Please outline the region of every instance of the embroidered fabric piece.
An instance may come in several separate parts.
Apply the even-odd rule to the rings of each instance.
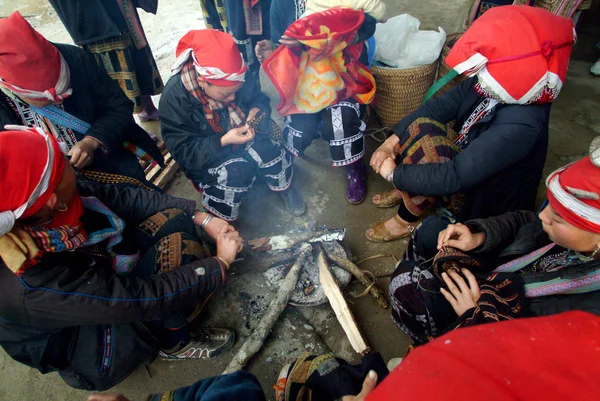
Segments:
[[[243,0],[243,5],[244,15],[246,24],[246,35],[262,35],[263,31],[262,22],[262,8],[259,1],[254,8],[247,0]]]

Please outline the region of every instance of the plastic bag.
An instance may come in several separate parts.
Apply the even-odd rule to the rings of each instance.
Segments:
[[[439,56],[446,39],[446,32],[439,26],[439,32],[433,31],[419,31],[420,21],[416,18],[407,14],[403,14],[390,19],[385,23],[381,23],[377,24],[375,35],[376,49],[374,59],[391,67],[403,69],[416,67],[426,65],[435,61]]]

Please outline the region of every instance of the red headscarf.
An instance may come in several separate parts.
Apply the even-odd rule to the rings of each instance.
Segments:
[[[586,157],[570,165],[564,167],[551,174],[546,181],[548,199],[553,208],[561,217],[574,226],[589,232],[600,233],[600,136],[592,142],[591,157]]]
[[[0,19],[0,84],[21,97],[29,99],[58,101],[67,97],[73,92],[70,88],[70,78],[69,67],[55,46],[34,30],[31,26],[16,10],[7,18]]]
[[[36,128],[29,128],[22,131],[8,131],[0,132],[0,170],[3,176],[0,180],[0,206],[0,236],[11,231],[17,219],[32,216],[42,208],[55,190],[62,177],[65,165],[65,161],[59,145],[53,137]]]
[[[477,326],[456,330],[412,351],[404,361],[367,397],[367,401],[426,400],[588,400],[597,399],[600,391],[600,317],[577,311],[546,317],[514,320]]]
[[[176,55],[177,59],[172,68],[174,74],[178,73],[191,56],[194,61],[194,66],[199,76],[204,80],[215,85],[222,86],[234,86],[244,81],[247,68],[239,51],[231,35],[212,29],[205,29],[201,30],[193,30],[184,35],[179,42],[176,51]]]
[[[470,76],[477,75],[479,82],[478,90],[484,94],[506,104],[549,103],[557,97],[565,80],[570,56],[576,38],[572,19],[557,16],[541,8],[526,6],[501,6],[488,10],[460,37],[446,58],[446,63],[460,74],[464,73]]]

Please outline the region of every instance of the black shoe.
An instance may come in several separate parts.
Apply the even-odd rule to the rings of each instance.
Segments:
[[[213,329],[197,329],[191,333],[192,340],[180,347],[176,351],[170,350],[161,350],[159,353],[162,359],[171,360],[202,359],[209,359],[218,357],[232,348],[235,342],[235,334],[232,330],[226,329],[215,328]]]
[[[287,209],[292,215],[298,217],[303,215],[306,211],[306,204],[299,192],[296,189],[294,184],[291,184],[289,188],[284,191],[278,192],[281,197],[282,198]]]

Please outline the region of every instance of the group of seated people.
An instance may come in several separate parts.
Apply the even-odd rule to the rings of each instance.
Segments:
[[[57,371],[71,387],[103,391],[122,381],[139,366],[152,362],[158,355],[169,360],[216,358],[233,347],[236,334],[230,329],[198,328],[196,318],[221,285],[244,242],[233,225],[244,197],[259,173],[271,190],[280,194],[287,209],[296,217],[305,213],[305,204],[293,181],[293,161],[320,132],[329,142],[334,165],[348,168],[347,200],[355,205],[367,196],[364,160],[365,97],[338,98],[318,113],[288,114],[281,143],[274,140],[269,99],[245,75],[247,68],[231,35],[211,29],[190,31],[179,41],[173,73],[160,100],[161,133],[172,155],[202,195],[202,204],[164,194],[145,179],[138,158],[163,163],[155,142],[132,120],[132,103],[84,49],[48,42],[17,13],[0,21],[0,223],[0,344],[11,357],[44,373]],[[573,42],[573,21],[524,6],[505,6],[480,17],[447,59],[456,70],[473,75],[445,94],[431,100],[393,127],[391,136],[371,155],[370,166],[394,187],[372,199],[377,208],[399,206],[397,215],[366,230],[369,241],[384,242],[412,236],[404,259],[397,267],[390,284],[394,323],[419,346],[367,399],[391,399],[404,391],[408,398],[432,377],[453,378],[455,387],[440,382],[426,391],[473,391],[473,375],[460,378],[456,368],[428,366],[438,348],[452,341],[427,343],[454,329],[523,317],[544,316],[577,309],[600,315],[597,287],[600,280],[600,142],[591,143],[590,155],[551,174],[546,182],[548,201],[537,215],[533,211],[548,147],[550,105],[561,90]],[[331,357],[304,357],[284,369],[276,387],[278,399],[308,400],[304,387],[329,394],[320,399],[363,399],[388,372],[375,357],[347,370],[349,384],[333,391],[325,371],[346,362]],[[560,344],[562,329],[583,337],[580,352],[557,354],[585,358],[600,349],[593,333],[598,330],[598,319],[588,314],[576,313],[554,318],[500,323],[496,338],[480,327],[450,334],[457,344],[474,343],[470,359],[459,345],[452,346],[474,365],[468,372],[478,372],[474,360],[487,362],[477,338],[502,342],[501,330],[537,331],[539,327]],[[528,38],[543,48],[518,66],[482,56],[500,36],[481,32],[504,32],[524,23],[522,17],[534,22],[531,29],[553,25],[555,43],[542,46],[537,38]],[[218,384],[215,395],[227,390],[264,398],[254,378],[240,373],[199,383],[173,399],[190,399]],[[541,81],[534,71],[534,90],[516,100],[510,81],[534,64],[545,72]],[[278,32],[292,57],[306,52],[305,43]],[[521,369],[511,375],[529,389],[552,381],[524,382]],[[356,29],[359,42],[372,34],[373,21],[365,18],[371,33]],[[283,47],[268,55],[257,45],[262,61],[283,53]],[[576,377],[597,377],[592,368]],[[515,342],[514,351],[533,347]],[[515,49],[508,38],[505,48]]]

